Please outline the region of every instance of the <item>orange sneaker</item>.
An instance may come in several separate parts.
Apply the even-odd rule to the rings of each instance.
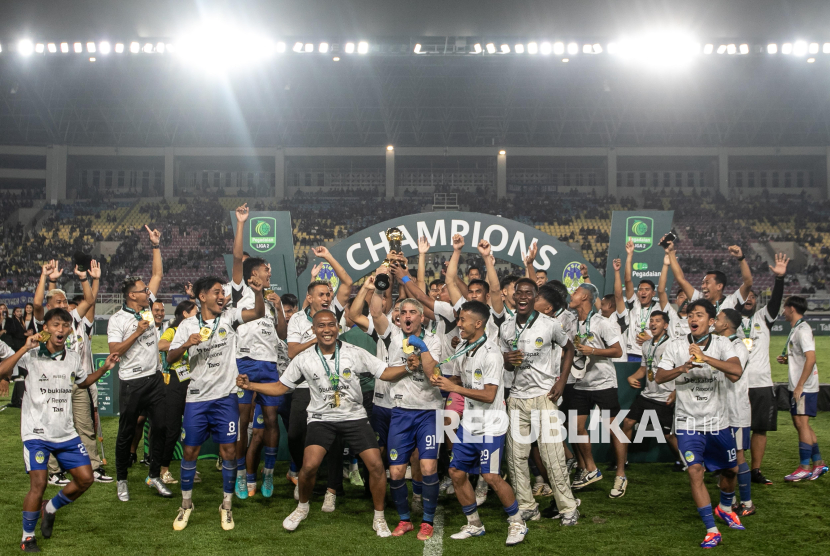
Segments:
[[[426,523],[421,523],[419,532],[417,535],[417,539],[423,541],[430,539],[433,535],[433,529],[434,531],[433,525]]]
[[[392,536],[398,537],[403,535],[408,532],[415,530],[411,522],[412,521],[400,521],[392,533]]]

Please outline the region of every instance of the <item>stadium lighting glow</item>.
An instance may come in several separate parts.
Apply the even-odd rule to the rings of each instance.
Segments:
[[[44,52],[44,44],[40,43],[37,43],[35,46],[35,52],[41,54]]]
[[[569,59],[567,58],[563,58],[562,61],[564,63],[568,63],[569,61]]]
[[[540,51],[543,55],[547,55],[551,54],[552,50],[552,45],[548,42],[543,42],[540,47]]]
[[[173,54],[176,52],[176,48],[174,44],[167,43],[165,46],[168,53]]]
[[[553,46],[553,52],[554,54],[559,55],[563,54],[565,50],[565,46],[564,43],[560,42],[556,42]]]
[[[311,43],[307,43],[306,45],[305,43],[304,51],[308,53],[314,52],[313,51],[314,49],[314,45]]]
[[[87,52],[90,53],[94,53],[97,51],[96,46],[94,42],[89,42],[86,44]]]
[[[118,54],[123,54],[124,52],[124,43],[122,42],[119,42],[115,43],[115,53]]]
[[[340,61],[340,57],[335,56],[332,60],[335,62],[339,62]]]
[[[494,54],[496,51],[495,45],[493,43],[489,43],[486,45],[486,49],[488,53],[489,54]]]
[[[742,44],[739,46],[739,50],[740,54],[745,55],[749,53],[749,48],[747,44]]]
[[[140,46],[138,42],[132,42],[130,45],[130,52],[133,53],[138,53],[140,50]]]
[[[804,41],[796,41],[793,46],[793,54],[796,56],[802,56],[806,54],[808,49],[808,44]]]
[[[569,43],[567,47],[567,50],[568,54],[574,55],[578,53],[578,45],[575,43]]]
[[[521,54],[522,54],[525,52],[525,48],[523,44],[516,44],[514,48],[516,53]]]
[[[279,53],[284,53],[286,49],[286,43],[281,41],[277,43],[276,47],[276,51]]]
[[[588,44],[584,44],[582,50],[584,54],[591,54],[592,52],[592,45]]]
[[[91,62],[96,62],[96,58],[94,57],[90,57],[89,60]]]
[[[153,52],[153,45],[150,43],[146,43],[143,48],[143,52],[149,54]]]
[[[510,53],[511,50],[508,44],[502,44],[501,47],[501,53],[506,54]]]
[[[612,42],[607,45],[607,47],[608,53],[614,55],[612,54],[617,54],[619,50],[617,43]]]
[[[368,53],[369,48],[369,44],[365,41],[362,41],[358,43],[358,49],[357,47],[358,54],[364,54]]]
[[[603,52],[603,49],[601,45],[597,43],[592,46],[593,53],[595,54],[599,54]]]
[[[57,48],[55,44],[56,43],[48,43],[47,48],[49,53],[55,53],[57,52]]]
[[[60,49],[62,53],[68,53],[69,51],[69,44],[65,42],[60,44]]]
[[[808,50],[810,54],[814,54],[818,53],[819,49],[819,44],[817,43],[811,43],[809,44],[809,48]]]
[[[414,53],[417,54],[421,52],[421,44],[419,43],[415,45],[414,49]]]
[[[296,42],[292,49],[294,52],[298,53],[302,52],[303,48],[303,43],[299,42]]]
[[[474,53],[480,53],[482,52],[482,48],[480,43],[476,43],[474,46]]]
[[[826,54],[830,54],[830,43],[824,43],[823,45],[822,52]]]
[[[787,55],[792,54],[793,50],[793,45],[790,43],[784,43],[782,46],[781,53]]]
[[[25,39],[18,42],[18,52],[23,56],[30,56],[34,51],[34,46],[31,40]]]
[[[161,53],[163,54],[165,51],[165,44],[162,42],[158,42],[160,43],[157,43],[155,48],[156,52]]]
[[[735,45],[733,44],[729,44],[727,47],[727,53],[730,55],[734,55],[737,51],[737,49]]]
[[[536,42],[529,42],[527,46],[527,50],[529,54],[534,55],[538,53],[538,46]]]
[[[77,42],[73,44],[73,49],[75,53],[82,53],[83,49],[83,47],[82,43],[78,42]]]
[[[769,43],[771,44],[768,44],[767,49],[768,54],[775,54],[778,52],[778,48],[777,44],[773,43]]]
[[[671,31],[655,32],[634,38],[621,40],[614,48],[614,54],[624,60],[638,63],[647,67],[676,70],[683,67],[691,62],[693,58],[700,54],[700,44],[682,32]]]
[[[345,49],[344,49],[347,54],[351,54],[354,53],[355,49],[355,44],[351,42],[347,42],[345,46]]]
[[[321,42],[319,46],[319,52],[324,54],[328,52],[329,50],[329,44],[325,42]]]
[[[807,59],[807,63],[813,63],[815,62],[815,58],[811,58],[813,57]]]
[[[387,151],[394,151],[394,146],[392,145],[388,145],[387,147]]]
[[[99,44],[99,50],[102,55],[105,55],[111,52],[111,46],[109,42],[104,41]]]
[[[184,36],[177,44],[175,55],[183,62],[212,74],[221,74],[227,71],[243,69],[251,64],[267,59],[278,50],[278,45],[251,29],[235,27],[231,24],[216,20],[203,23]],[[293,50],[298,51],[296,44]],[[303,43],[298,43],[302,49]]]
[[[712,44],[706,44],[703,49],[703,53],[707,55],[712,54],[714,49],[714,45]]]
[[[498,154],[502,156],[506,155],[506,151],[504,150],[500,150]]]
[[[722,54],[726,53],[727,49],[727,46],[725,45],[720,45],[717,50],[717,54],[721,55]]]

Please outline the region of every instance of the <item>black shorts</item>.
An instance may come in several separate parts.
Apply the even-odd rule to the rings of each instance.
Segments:
[[[751,410],[751,431],[758,432],[777,431],[777,418],[778,410],[774,387],[767,387],[749,388],[749,395]]]
[[[559,404],[559,409],[567,418],[569,410],[574,408],[573,403],[573,399],[575,387],[575,383],[571,384],[566,384],[564,388],[562,397]]]
[[[368,449],[379,449],[375,433],[372,428],[368,419],[362,418],[355,420],[339,421],[335,422],[315,421],[308,423],[306,435],[306,446],[315,445],[323,447],[326,451],[330,450],[335,441],[339,436],[351,449],[353,454],[359,454]]]
[[[568,409],[575,409],[578,416],[589,415],[595,405],[601,410],[608,410],[611,417],[615,417],[620,410],[620,406],[617,387],[599,390],[584,390],[574,389],[571,403]]]
[[[670,434],[672,431],[674,416],[674,405],[667,405],[663,402],[659,402],[646,398],[642,395],[638,395],[632,404],[625,419],[631,419],[639,423],[641,421],[645,411],[650,410],[655,412],[658,420],[659,425],[665,435]]]

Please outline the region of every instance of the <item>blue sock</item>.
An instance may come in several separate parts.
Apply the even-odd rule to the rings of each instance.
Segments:
[[[512,517],[518,513],[519,509],[518,503],[515,499],[514,502],[511,506],[507,507],[504,508],[504,509],[508,516]]]
[[[391,494],[401,521],[410,521],[410,511],[408,501],[408,492],[405,479],[397,480],[392,479],[390,482]]]
[[[800,464],[804,467],[809,467],[811,459],[812,451],[813,450],[812,446],[808,444],[803,442],[799,442],[799,454]]]
[[[267,445],[264,449],[264,468],[273,470],[275,464],[277,453],[277,447],[267,447]]]
[[[465,515],[470,515],[476,512],[477,510],[477,505],[478,504],[474,503],[473,504],[466,506],[462,506],[462,510]]]
[[[247,458],[243,457],[242,458],[238,458],[236,464],[236,469],[238,470],[242,470],[246,468],[246,459]]]
[[[246,473],[246,482],[249,483],[255,483],[257,477],[256,473]]]
[[[822,458],[820,453],[818,444],[817,443],[812,445],[811,450],[811,458],[814,463],[821,461],[822,461]]]
[[[237,470],[237,464],[234,460],[228,461],[223,460],[222,467],[223,489],[223,493],[233,493],[235,489]]]
[[[738,465],[738,484],[741,502],[751,501],[751,473],[748,464],[745,462]]]
[[[40,516],[40,511],[23,511],[23,528],[24,536],[30,536],[34,537],[37,522]]]
[[[47,504],[46,509],[49,513],[54,513],[62,507],[72,502],[61,490]]]
[[[696,508],[707,529],[707,530],[715,528],[715,524],[714,517],[712,511],[711,504],[704,507]],[[731,505],[731,499],[730,502]]]
[[[735,494],[734,491],[730,493],[724,492],[722,489],[720,492],[720,505],[727,508],[731,509]]]
[[[289,470],[292,472],[297,473],[298,471],[298,469],[296,465],[292,459],[289,464]]]
[[[181,460],[181,467],[180,477],[181,481],[181,491],[192,491],[195,477],[197,464],[196,460]]]
[[[423,487],[423,482],[421,481],[415,481],[413,478],[412,483],[412,489],[413,495],[422,495]]]
[[[423,516],[423,521],[432,524],[434,519],[434,515],[436,510],[439,493],[439,476],[437,473],[423,476],[423,507],[424,511]]]

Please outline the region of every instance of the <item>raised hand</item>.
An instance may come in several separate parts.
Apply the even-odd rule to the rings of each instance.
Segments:
[[[256,294],[260,294],[264,288],[263,284],[256,278],[252,276],[248,283],[249,288]]]
[[[667,251],[664,255],[663,261],[663,265],[666,266],[670,266],[670,257]]]
[[[87,278],[87,272],[83,272],[79,270],[79,266],[75,265],[74,270],[74,274],[81,280],[86,280]]]
[[[45,262],[42,268],[42,275],[46,276],[47,278],[54,272],[55,268],[55,261],[53,260],[52,260]]]
[[[461,251],[465,245],[465,241],[463,236],[459,234],[455,234],[452,238],[452,246],[455,251]]]
[[[243,223],[247,221],[249,214],[249,209],[246,202],[241,206],[235,209],[235,214],[238,222]]]
[[[365,278],[363,286],[367,291],[374,291],[375,289],[375,276],[371,275]]]
[[[426,254],[429,250],[430,246],[429,242],[425,236],[423,236],[419,238],[418,248],[419,250],[419,254]]]
[[[145,228],[148,232],[150,241],[153,246],[159,245],[161,236],[160,232],[156,229],[151,230],[148,225],[145,224]]]
[[[618,273],[622,266],[621,259],[617,258],[612,261],[612,265],[613,269]]]
[[[90,264],[90,268],[87,273],[91,278],[95,280],[100,279],[101,275],[101,269],[100,265],[97,261],[93,259]]]
[[[194,298],[195,297],[193,293],[193,286],[191,282],[187,282],[184,289],[185,294],[190,298]]]
[[[488,257],[491,253],[491,244],[486,240],[482,239],[478,244],[477,248],[482,258]]]
[[[628,240],[625,245],[626,254],[631,255],[634,253],[635,247],[634,243],[632,240]]]
[[[664,251],[668,254],[674,251],[675,249],[674,242],[672,241],[668,241],[667,240],[665,248],[664,246]],[[659,242],[657,243],[661,244],[664,242],[667,234],[663,236],[662,236]]]
[[[526,266],[530,266],[535,259],[538,251],[538,244],[534,241],[530,246],[528,250],[527,254],[524,260]]]
[[[28,350],[32,349],[38,346],[38,345],[42,340],[41,334],[34,334],[36,335],[29,336],[26,340],[24,347]]]
[[[312,278],[315,279],[318,277],[322,269],[322,264],[324,263],[318,263],[312,267]]]
[[[737,245],[733,245],[728,247],[728,251],[731,255],[737,259],[739,259],[743,257],[742,248]]]
[[[769,266],[770,270],[777,276],[783,277],[786,274],[787,266],[790,260],[784,253],[779,253],[775,255],[775,266]]]
[[[52,269],[48,277],[51,282],[56,282],[61,277],[63,273],[63,269],[59,268],[57,261],[53,260],[51,261]]]
[[[328,249],[324,246],[318,246],[316,247],[312,247],[312,251],[316,257],[326,259],[330,257],[330,253]]]
[[[587,265],[583,263],[583,264],[580,265],[580,273],[583,278],[587,278],[589,274]],[[617,270],[619,269],[614,269]]]

